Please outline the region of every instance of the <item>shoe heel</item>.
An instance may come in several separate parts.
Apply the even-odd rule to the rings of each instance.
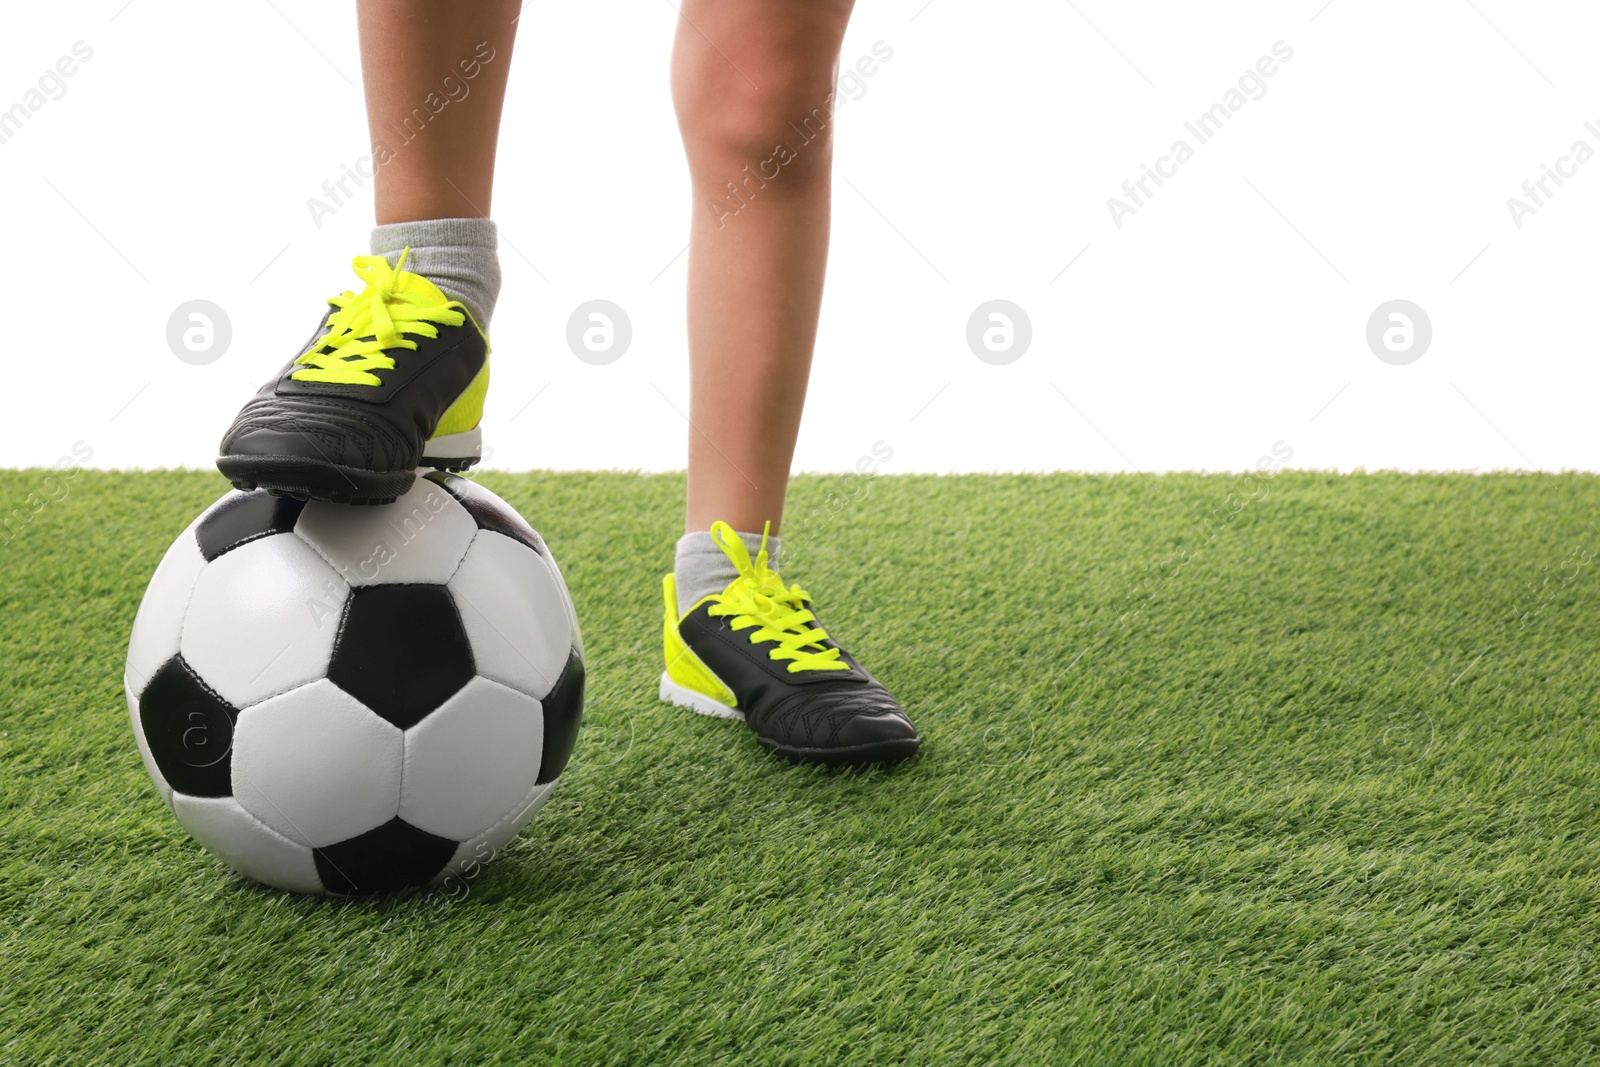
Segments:
[[[425,445],[421,465],[448,471],[463,471],[479,462],[482,454],[482,429],[476,427],[470,430],[431,438]]]
[[[743,722],[745,717],[744,713],[735,708],[728,707],[705,695],[678,684],[672,680],[670,674],[664,671],[660,677],[659,698],[663,701],[708,716],[735,720]]]

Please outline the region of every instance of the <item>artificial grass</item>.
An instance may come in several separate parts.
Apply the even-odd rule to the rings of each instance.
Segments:
[[[904,700],[929,738],[922,757],[893,772],[835,773],[791,767],[762,753],[744,727],[657,704],[659,580],[678,524],[681,477],[610,474],[483,475],[540,528],[563,565],[583,622],[591,669],[586,729],[557,799],[456,899],[423,893],[356,902],[299,899],[240,881],[191,842],[162,806],[138,761],[119,688],[126,636],[147,578],[171,538],[225,487],[214,473],[80,473],[47,489],[45,471],[0,472],[0,517],[28,512],[0,550],[0,870],[0,1060],[19,1063],[638,1062],[1574,1063],[1600,1055],[1600,884],[1594,703],[1600,612],[1588,559],[1599,546],[1600,480],[1586,475],[1277,475],[1254,500],[1232,475],[800,478],[793,489],[784,571],[816,593],[826,622]]]

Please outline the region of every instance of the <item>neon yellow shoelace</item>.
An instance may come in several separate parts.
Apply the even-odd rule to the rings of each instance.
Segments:
[[[329,319],[326,332],[296,362],[304,368],[291,374],[293,380],[381,387],[383,381],[371,371],[393,369],[396,361],[385,350],[416,349],[418,344],[406,335],[434,338],[438,336],[437,324],[459,326],[466,320],[463,312],[448,307],[437,288],[418,275],[403,272],[409,247],[393,270],[383,256],[356,256],[351,265],[366,284],[359,295],[348,290],[328,301],[339,309]]]
[[[739,631],[755,628],[749,639],[753,642],[776,641],[778,646],[769,651],[769,659],[791,661],[786,668],[789,673],[814,670],[850,670],[849,664],[840,661],[840,649],[822,645],[828,636],[821,628],[810,625],[817,620],[805,604],[810,598],[798,584],[786,589],[778,575],[768,567],[766,544],[770,523],[765,527],[757,559],[752,563],[745,545],[728,523],[716,522],[711,529],[713,538],[737,569],[739,576],[708,610],[711,616],[732,616],[731,629]]]

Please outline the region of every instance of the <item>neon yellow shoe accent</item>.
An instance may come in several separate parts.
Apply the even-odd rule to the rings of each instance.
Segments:
[[[490,377],[489,363],[487,357],[484,366],[468,387],[446,410],[434,432],[435,438],[465,432],[477,427],[481,421],[485,399],[488,389]]]
[[[699,658],[683,641],[679,633],[675,581],[675,575],[670,573],[663,578],[663,589],[665,604],[664,629],[664,653],[667,675],[677,684],[711,699],[728,708],[736,708],[737,700],[733,693]]]
[[[766,544],[771,522],[765,525],[757,558],[753,563],[743,542],[728,524],[718,521],[711,528],[712,537],[740,574],[716,600],[707,613],[713,616],[732,616],[730,626],[735,632],[755,628],[749,639],[754,643],[772,641],[778,645],[767,653],[770,660],[789,660],[786,672],[850,670],[850,664],[840,661],[840,648],[821,644],[829,637],[820,627],[811,626],[817,619],[806,605],[811,598],[798,584],[786,589],[778,574],[769,568]]]
[[[339,309],[329,319],[326,332],[296,362],[304,368],[290,375],[294,380],[381,387],[382,381],[371,371],[395,367],[394,359],[384,353],[386,349],[416,349],[418,344],[407,336],[438,337],[437,324],[458,326],[467,320],[466,308],[458,302],[451,301],[428,279],[402,269],[410,251],[405,249],[397,267],[392,270],[384,256],[356,256],[351,265],[366,284],[359,295],[348,290],[328,301]]]

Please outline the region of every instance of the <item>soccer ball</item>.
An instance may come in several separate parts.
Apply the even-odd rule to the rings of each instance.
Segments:
[[[171,546],[155,572],[134,622],[124,682],[134,733],[146,768],[175,817],[204,847],[241,873],[278,888],[308,893],[361,894],[441,881],[483,862],[517,833],[548,798],[574,750],[584,700],[584,662],[575,611],[559,570],[540,536],[508,504],[473,481],[435,471],[392,504],[366,507],[286,499],[261,491],[229,493],[205,511]]]

